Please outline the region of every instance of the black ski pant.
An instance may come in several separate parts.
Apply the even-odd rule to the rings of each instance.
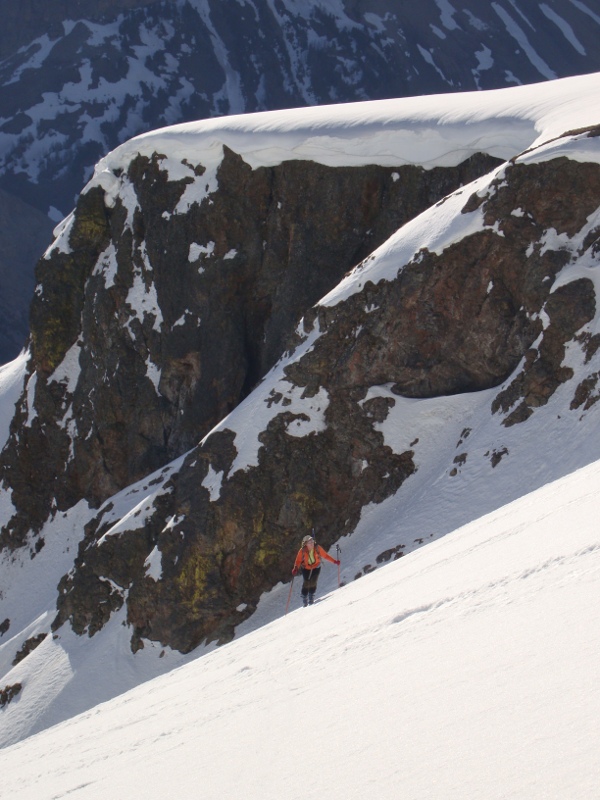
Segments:
[[[302,568],[303,582],[301,593],[303,597],[314,595],[315,591],[316,591],[318,579],[321,567],[310,569]]]

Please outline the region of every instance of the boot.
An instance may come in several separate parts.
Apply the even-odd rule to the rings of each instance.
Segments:
[[[307,595],[302,595],[303,605],[305,607],[308,605],[309,599]]]
[[[308,604],[311,605],[314,603],[314,593],[309,593],[308,598]]]

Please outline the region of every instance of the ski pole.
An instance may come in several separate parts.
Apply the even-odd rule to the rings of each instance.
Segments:
[[[293,576],[292,579],[286,605],[285,613],[284,615],[288,614],[288,610],[292,594],[292,590],[295,576]]]
[[[338,563],[341,559],[340,560],[341,553],[341,549],[337,543],[336,546],[336,550]],[[338,565],[338,589],[341,585],[340,564],[339,562]]]

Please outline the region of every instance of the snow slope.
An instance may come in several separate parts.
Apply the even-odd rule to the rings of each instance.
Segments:
[[[3,794],[25,800],[68,798],[142,797],[146,800],[177,796],[266,798],[394,798],[447,800],[516,798],[588,800],[598,795],[600,712],[600,609],[600,536],[597,525],[600,490],[600,461],[453,532],[444,539],[331,594],[313,608],[301,609],[188,665],[0,753]]]
[[[436,98],[420,98],[214,120],[163,130],[131,141],[102,161],[90,186],[100,183],[111,192],[123,191],[125,179],[114,173],[137,153],[165,152],[164,166],[174,178],[190,172],[181,159],[192,156],[192,163],[206,160],[212,171],[188,187],[186,203],[201,200],[214,177],[225,144],[240,152],[254,166],[288,158],[313,158],[324,163],[420,163],[428,166],[459,161],[480,149],[507,157],[568,130],[600,122],[600,74],[529,87]],[[382,429],[387,443],[398,453],[413,444],[418,470],[395,497],[365,509],[355,533],[340,542],[343,552],[343,579],[348,583],[378,567],[377,556],[387,549],[407,553],[535,489],[600,459],[598,436],[600,403],[586,411],[569,409],[575,383],[583,368],[582,350],[573,347],[566,359],[575,372],[574,381],[559,388],[548,402],[523,425],[504,428],[501,416],[490,414],[490,404],[496,390],[428,400],[397,400]],[[12,627],[0,640],[0,688],[22,682],[24,693],[0,712],[0,746],[9,745],[109,699],[153,677],[206,654],[211,648],[201,648],[189,657],[150,644],[133,656],[129,648],[129,632],[120,613],[94,638],[76,638],[65,625],[55,640],[51,634],[24,660],[13,666],[14,657],[28,638],[49,632],[55,613],[57,581],[71,568],[85,524],[95,513],[82,502],[65,514],[57,514],[43,529],[46,546],[32,559],[28,549],[0,557],[0,622],[9,617]],[[263,427],[264,395],[276,379],[276,373],[223,423],[236,430],[242,468]],[[115,528],[126,515],[149,508],[158,488],[150,477],[111,499]],[[263,598],[257,612],[237,631],[240,637],[282,616],[289,586],[279,586]],[[0,373],[1,416],[5,431],[23,378],[26,355]],[[408,230],[385,244],[370,267],[384,276],[388,261],[398,269],[403,237],[422,224],[435,234],[425,215]],[[594,277],[595,260],[568,265],[559,280],[573,280],[580,273]],[[323,572],[319,589],[330,592],[338,580],[334,570]],[[10,497],[1,493],[0,522],[12,516]],[[359,269],[340,289],[350,292],[365,276]],[[600,139],[594,138],[585,157],[597,161]],[[68,220],[54,246],[67,248]],[[600,354],[596,354],[584,373],[600,369]],[[589,327],[589,334],[600,333],[599,317]],[[218,475],[210,491],[219,494]],[[385,395],[388,386],[370,390]],[[456,458],[466,453],[468,457],[457,465]],[[322,302],[336,303],[335,294]],[[240,446],[245,437],[249,451]],[[159,476],[164,483],[170,471]]]

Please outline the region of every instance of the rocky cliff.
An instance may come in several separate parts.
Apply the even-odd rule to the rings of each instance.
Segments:
[[[495,173],[484,188],[460,190],[447,200],[466,232],[440,252],[423,242],[411,256],[395,262],[396,278],[370,281],[370,267],[379,257],[368,257],[356,270],[362,276],[349,295],[320,303],[304,317],[295,349],[257,390],[254,405],[267,407],[250,462],[245,462],[234,416],[189,453],[175,475],[171,475],[152,504],[144,532],[120,530],[119,535],[106,535],[114,525],[106,505],[87,529],[74,572],[61,582],[57,626],[69,619],[78,633],[95,632],[126,597],[134,648],[145,638],[186,650],[206,638],[229,639],[238,623],[254,610],[261,594],[285,575],[303,532],[316,527],[325,546],[355,529],[363,508],[393,495],[416,470],[415,447],[394,453],[378,429],[399,398],[425,398],[485,390],[512,379],[495,395],[490,410],[503,415],[504,426],[523,422],[550,398],[560,384],[573,379],[573,369],[563,364],[567,347],[578,341],[587,358],[597,349],[596,337],[581,333],[597,314],[593,279],[582,276],[558,286],[556,278],[568,262],[597,257],[600,241],[600,166],[561,158],[559,141],[555,157],[520,159]],[[147,560],[154,551],[161,564],[160,578],[147,576]],[[584,385],[572,386],[573,404],[582,405]],[[585,403],[597,398],[587,389]],[[598,129],[579,137],[598,137]]]
[[[218,189],[201,202],[192,203],[186,213],[174,213],[192,179],[170,180],[159,155],[135,157],[119,178],[114,205],[100,185],[83,194],[58,245],[52,247],[38,265],[38,286],[31,310],[30,394],[15,418],[12,438],[2,457],[17,512],[1,534],[3,543],[21,545],[30,529],[39,531],[53,509],[64,511],[83,498],[95,505],[184,453],[239,404],[281,356],[303,312],[335,286],[346,272],[404,223],[460,185],[489,170],[495,160],[486,155],[473,156],[455,168],[328,167],[305,161],[288,161],[276,167],[252,169],[237,155],[227,148],[216,175]],[[205,167],[198,163],[189,167],[195,181],[202,184]]]
[[[38,265],[28,352],[0,373],[0,429],[17,399],[0,463],[0,575],[0,667],[7,700],[2,712],[18,722],[6,741],[15,741],[35,719],[57,720],[56,713],[30,709],[40,692],[31,687],[74,648],[88,660],[118,651],[128,682],[162,671],[205,643],[226,642],[239,631],[279,615],[293,557],[303,534],[312,529],[324,547],[342,543],[344,582],[358,577],[549,480],[600,456],[597,440],[600,323],[596,286],[600,241],[600,129],[594,124],[597,77],[526,90],[466,95],[429,105],[420,100],[261,115],[175,127],[133,140],[104,158]],[[64,671],[45,681],[55,710],[68,694],[65,714],[90,706]],[[124,685],[120,673],[93,690],[96,703]],[[72,680],[91,684],[85,667]],[[324,571],[322,589],[338,582]]]

